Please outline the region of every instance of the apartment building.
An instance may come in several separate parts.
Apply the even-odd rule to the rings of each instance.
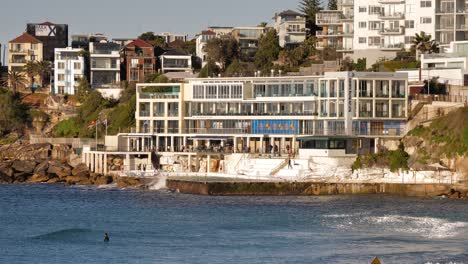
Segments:
[[[258,49],[259,41],[260,37],[266,32],[267,28],[265,27],[235,27],[232,32],[232,36],[238,41],[240,49],[241,55],[248,57],[253,57]]]
[[[93,89],[106,88],[120,88],[121,74],[120,47],[120,45],[109,42],[104,41],[100,42],[89,42],[90,62],[90,84]]]
[[[139,151],[151,149],[158,151],[177,150],[179,146],[196,147],[213,144],[232,146],[234,152],[248,151],[262,153],[269,152],[269,146],[277,146],[283,152],[289,147],[317,150],[317,155],[340,155],[373,152],[375,147],[387,140],[398,141],[406,132],[408,98],[407,75],[400,73],[373,73],[329,72],[322,76],[275,77],[221,78],[189,79],[187,83],[155,84],[137,84],[137,92],[136,129],[135,133],[120,136],[131,139],[128,148]]]
[[[323,29],[316,31],[317,43],[317,49],[322,50],[326,47],[330,47],[335,48],[338,52],[351,53],[353,52],[354,29],[354,0],[338,0],[337,5],[337,10],[323,10],[318,13],[316,17],[316,24]]]
[[[164,32],[156,35],[164,38],[164,39],[166,43],[170,43],[175,41],[179,41],[186,42],[188,41],[188,35],[186,34],[175,34],[168,32]]]
[[[159,57],[160,61],[161,71],[162,73],[177,72],[192,72],[192,56],[182,52],[175,50],[170,50],[165,52]]]
[[[214,31],[209,30],[203,31],[198,35],[196,37],[196,56],[200,61],[203,68],[206,65],[207,61],[207,54],[205,50],[206,45],[208,41],[212,39],[217,37],[217,35]]]
[[[294,47],[301,44],[306,38],[307,32],[306,24],[306,20],[305,16],[297,12],[291,10],[287,10],[275,15],[274,19],[275,21],[275,29],[277,32],[279,39],[279,45],[284,48],[287,47]]]
[[[16,71],[18,72],[23,71],[24,66],[31,61],[43,61],[43,43],[39,40],[33,36],[27,33],[23,33],[22,35],[10,41],[9,40],[8,63],[8,71]],[[26,78],[27,86],[31,86],[39,80],[39,76],[33,77],[33,84],[30,78]]]
[[[68,47],[68,24],[56,24],[49,22],[45,22],[43,23],[28,23],[26,29],[27,33],[33,36],[39,40],[43,43],[43,58],[44,60],[53,62],[55,55],[55,48],[64,48]]]
[[[435,25],[436,23],[435,36],[436,40],[443,46],[447,46],[453,41],[459,41],[468,40],[468,1],[464,0],[435,0]]]
[[[62,49],[55,49],[54,74],[54,87],[53,92],[56,94],[66,94],[73,95],[77,93],[77,88],[79,81],[85,74],[85,62],[83,54],[84,49],[77,49],[70,47]]]
[[[94,33],[96,34],[80,34],[72,35],[71,38],[72,41],[71,46],[74,48],[80,48],[85,50],[89,50],[89,43],[94,42],[103,42],[108,40],[107,36],[103,34],[99,33]]]
[[[140,39],[138,39],[126,45],[123,49],[123,55],[124,63],[126,70],[126,80],[130,82],[143,82],[146,75],[150,74],[154,74],[156,71],[156,59],[154,49],[152,45]]]

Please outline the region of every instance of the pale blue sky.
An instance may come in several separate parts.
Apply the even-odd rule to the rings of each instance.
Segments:
[[[139,33],[149,31],[162,32],[186,33],[192,36],[211,25],[225,26],[247,26],[256,25],[263,21],[271,24],[274,13],[287,9],[297,10],[299,0],[72,0],[0,0],[0,43],[5,44],[10,40],[21,34],[26,29],[26,23],[50,21],[58,24],[64,23],[69,25],[69,35],[88,33],[106,33],[110,38],[127,37],[136,37]]]

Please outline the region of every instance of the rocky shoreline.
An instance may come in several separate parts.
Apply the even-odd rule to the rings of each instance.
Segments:
[[[90,172],[87,166],[81,162],[80,157],[74,154],[71,147],[65,145],[39,144],[26,144],[20,142],[10,145],[5,145],[0,147],[0,184],[14,184],[57,183],[61,183],[69,185],[102,185],[116,183],[118,187],[133,187],[144,188],[144,184],[140,180],[112,175],[103,175]]]

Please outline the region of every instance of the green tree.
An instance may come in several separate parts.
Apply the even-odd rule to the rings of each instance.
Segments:
[[[299,4],[299,9],[306,17],[306,22],[307,26],[310,30],[311,35],[314,35],[318,28],[316,24],[316,15],[321,9],[322,11],[322,5],[321,0],[301,0]]]
[[[207,63],[201,70],[198,77],[203,78],[211,77],[216,76],[219,74],[220,74],[221,70],[217,64],[212,60],[208,60]]]
[[[278,39],[276,31],[277,30],[271,29],[263,35],[261,37],[259,40],[259,44],[257,52],[254,58],[254,62],[257,67],[263,71],[271,69],[273,65],[273,61],[277,60],[281,50]]]
[[[41,87],[42,86],[44,86],[46,80],[50,80],[50,78],[48,78],[52,72],[52,63],[48,61],[41,61],[37,62],[37,72],[40,78]]]
[[[0,136],[7,134],[14,131],[19,131],[27,125],[28,121],[28,110],[26,105],[22,104],[21,100],[19,95],[14,93],[4,91],[0,89]]]
[[[23,73],[16,71],[13,70],[8,72],[7,76],[5,76],[2,80],[3,85],[9,87],[12,91],[14,95],[18,92],[18,88],[21,87],[25,87],[26,85],[26,79]]]
[[[431,53],[435,53],[439,52],[439,47],[436,41],[435,40],[431,40],[432,36],[425,33],[425,32],[421,31],[420,34],[416,33],[412,41],[411,49],[415,51],[416,53],[416,58],[420,61],[421,57],[420,59],[421,54]],[[419,68],[419,80],[423,79],[422,78],[422,70],[420,66]]]
[[[258,27],[265,27],[269,24],[266,22],[263,22],[259,23]]]
[[[83,77],[78,80],[77,90],[77,94],[76,92],[77,99],[80,103],[84,103],[91,92],[91,87],[89,83],[86,78],[87,77]]]
[[[222,38],[214,38],[208,41],[205,47],[208,59],[219,63],[223,71],[235,60],[239,58],[240,51],[238,43],[233,37],[230,36]]]
[[[168,83],[169,81],[168,77],[166,75],[162,74],[157,74],[157,73],[155,74],[151,74],[145,75],[144,82],[147,83]]]
[[[38,73],[38,65],[36,61],[28,61],[23,67],[23,71],[29,79],[31,81],[29,81],[31,88],[31,90],[34,84],[34,78]]]
[[[144,32],[146,33],[142,33],[138,38],[147,42],[155,47],[160,47],[162,48],[167,47],[167,43],[166,43],[164,38],[160,36],[155,35],[154,32]]]
[[[337,10],[337,0],[329,0],[328,3],[328,10]]]
[[[237,76],[241,77],[252,76],[254,75],[256,69],[254,64],[249,62],[244,62],[237,60],[233,62],[232,62],[226,70],[225,72],[225,76],[232,77]]]

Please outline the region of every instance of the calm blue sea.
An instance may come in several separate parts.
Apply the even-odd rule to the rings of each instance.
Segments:
[[[408,198],[389,196],[258,197],[210,197],[176,194],[160,191],[143,191],[45,185],[0,185],[0,263],[224,263],[370,263],[374,256],[379,256],[383,263],[468,263],[468,201]],[[103,243],[103,232],[109,232],[110,243]]]

